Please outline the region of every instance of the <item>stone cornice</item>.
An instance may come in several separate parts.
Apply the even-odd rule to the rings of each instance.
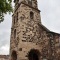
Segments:
[[[25,4],[26,6],[30,6],[29,7],[34,9],[38,11],[38,12],[42,12],[37,8],[35,8],[23,2],[21,2],[17,4],[17,7],[14,12],[16,12],[16,11],[20,6],[21,4]]]

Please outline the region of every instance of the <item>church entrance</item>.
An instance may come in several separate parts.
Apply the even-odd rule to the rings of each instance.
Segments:
[[[33,49],[29,52],[28,57],[28,59],[31,60],[39,60],[39,51]]]
[[[16,51],[13,51],[11,56],[11,60],[17,60],[17,55]]]

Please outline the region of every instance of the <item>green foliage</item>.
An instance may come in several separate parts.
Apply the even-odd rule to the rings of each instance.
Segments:
[[[12,12],[12,3],[11,5],[12,0],[0,0],[0,21],[1,23],[4,19],[4,13],[5,15],[8,11],[9,13]]]

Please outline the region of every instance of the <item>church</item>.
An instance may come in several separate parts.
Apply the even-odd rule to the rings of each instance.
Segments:
[[[60,34],[53,32],[48,29],[43,25],[42,25],[41,21],[40,10],[38,9],[37,0],[14,0],[15,6],[14,11],[12,17],[12,24],[11,31],[10,46],[10,60],[60,60]]]

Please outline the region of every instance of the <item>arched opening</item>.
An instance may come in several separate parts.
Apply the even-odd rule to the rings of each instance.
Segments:
[[[28,4],[32,6],[32,0],[28,0]]]
[[[12,58],[12,60],[17,60],[17,55],[16,51],[13,51],[11,56]]]
[[[39,58],[40,54],[38,50],[33,49],[29,52],[28,57],[28,59],[31,60],[39,60]]]
[[[32,12],[30,12],[30,19],[33,19],[34,17],[34,13]]]

